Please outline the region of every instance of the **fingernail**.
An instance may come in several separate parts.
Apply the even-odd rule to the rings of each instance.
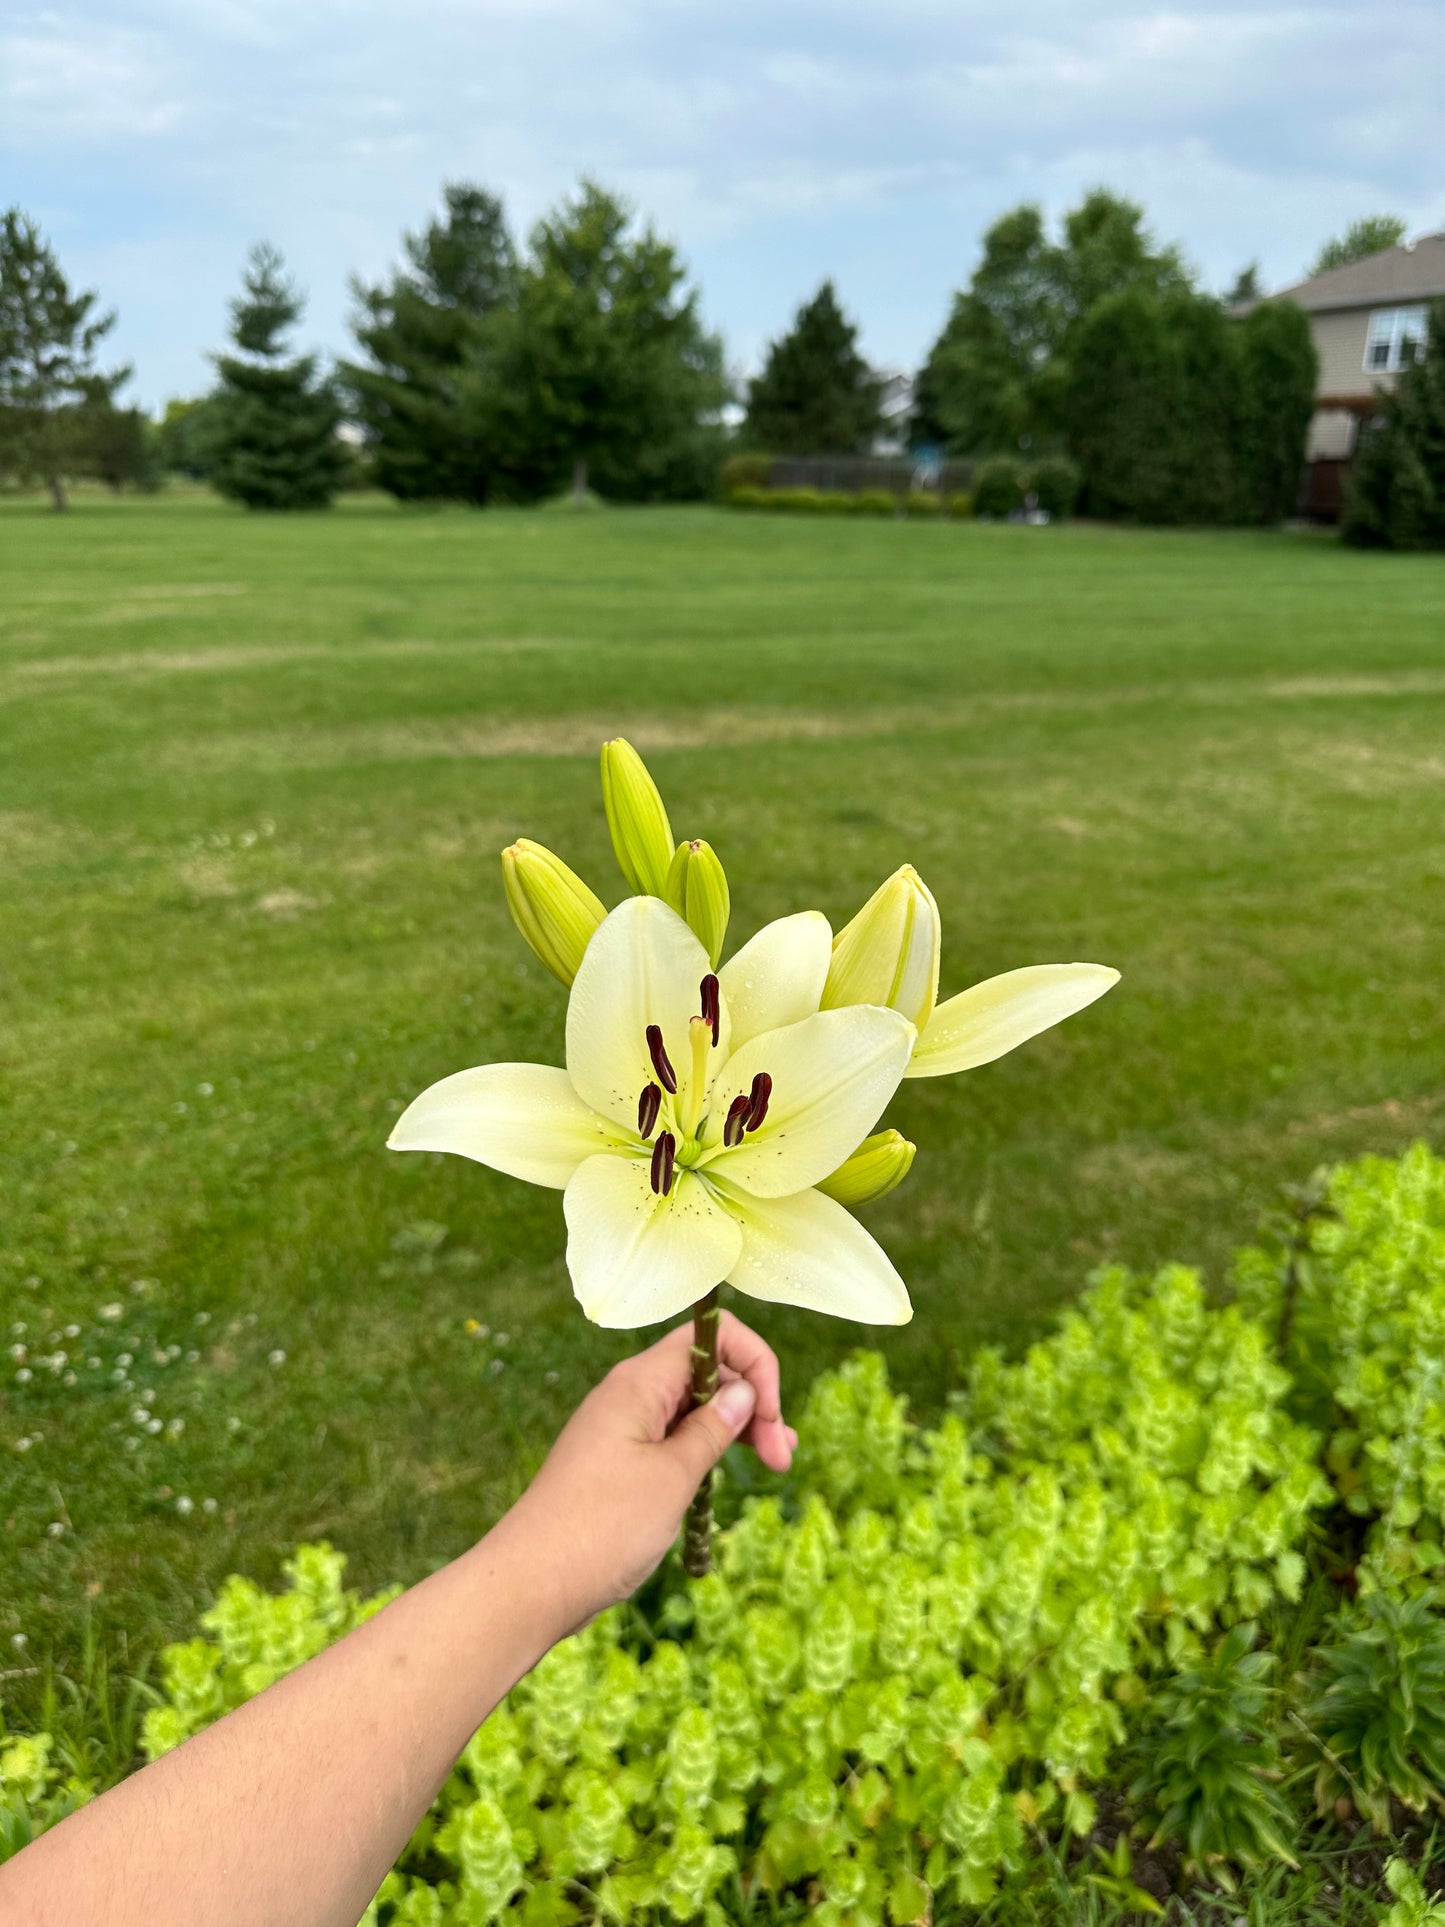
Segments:
[[[751,1383],[745,1379],[735,1379],[723,1385],[716,1394],[713,1403],[718,1413],[734,1434],[740,1431],[752,1414],[756,1401],[756,1393]]]

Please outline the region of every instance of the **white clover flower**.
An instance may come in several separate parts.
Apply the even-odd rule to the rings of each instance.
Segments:
[[[175,1506],[177,1513],[184,1517],[190,1515],[194,1509],[194,1501],[188,1496],[183,1494],[176,1499]]]

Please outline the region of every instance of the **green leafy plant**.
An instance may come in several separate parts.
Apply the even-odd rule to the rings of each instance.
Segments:
[[[1287,1842],[1296,1822],[1278,1786],[1279,1752],[1271,1721],[1271,1654],[1256,1649],[1257,1628],[1247,1621],[1232,1628],[1214,1647],[1157,1688],[1142,1746],[1143,1764],[1130,1796],[1146,1801],[1157,1816],[1156,1837],[1180,1840],[1193,1867],[1211,1869],[1228,1885],[1232,1866],[1255,1864],[1271,1856],[1295,1865]]]
[[[1064,519],[1072,514],[1077,503],[1081,485],[1080,471],[1077,464],[1064,455],[1045,456],[1034,465],[1028,479],[1028,487],[1037,497],[1038,506],[1055,519]]]
[[[1316,1799],[1322,1811],[1346,1793],[1380,1834],[1389,1831],[1391,1795],[1418,1813],[1430,1806],[1445,1807],[1445,1628],[1434,1593],[1427,1589],[1405,1600],[1383,1593],[1369,1594],[1341,1624],[1336,1637],[1319,1650],[1320,1682],[1307,1716],[1325,1754],[1316,1781]]]
[[[1023,499],[1023,475],[1020,463],[1014,457],[999,457],[983,462],[976,473],[974,491],[974,510],[977,515],[1002,518],[1021,508]]]
[[[1380,1927],[1445,1927],[1445,1900],[1430,1900],[1418,1871],[1400,1856],[1393,1856],[1385,1863],[1384,1876],[1391,1893],[1396,1896],[1395,1902],[1381,1918]]]
[[[1282,1337],[1284,1361],[1295,1378],[1297,1407],[1330,1429],[1325,1460],[1342,1505],[1369,1525],[1359,1581],[1366,1590],[1445,1573],[1445,1163],[1419,1143],[1397,1161],[1368,1157],[1332,1172],[1293,1228],[1239,1254],[1235,1276],[1244,1306]]]

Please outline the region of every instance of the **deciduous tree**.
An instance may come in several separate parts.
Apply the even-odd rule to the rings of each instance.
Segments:
[[[1374,254],[1399,245],[1407,234],[1407,223],[1400,217],[1384,213],[1357,218],[1342,234],[1326,241],[1309,272],[1311,276],[1353,264]]]

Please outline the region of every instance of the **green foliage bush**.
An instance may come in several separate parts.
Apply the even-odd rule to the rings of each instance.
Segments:
[[[880,489],[860,491],[853,499],[854,511],[858,514],[880,516],[895,516],[900,510],[900,501],[891,491]]]
[[[1233,322],[1215,300],[1181,288],[1158,297],[1136,288],[1105,297],[1084,317],[1071,353],[1066,415],[1069,443],[1081,463],[1085,505],[1091,514],[1155,523],[1229,524],[1274,521],[1289,510],[1302,468],[1318,364],[1304,315],[1272,302],[1243,322]]]
[[[1238,1254],[1234,1276],[1243,1304],[1279,1337],[1299,1408],[1328,1432],[1325,1462],[1344,1507],[1369,1524],[1360,1582],[1367,1589],[1445,1575],[1445,1163],[1419,1144],[1397,1161],[1368,1157],[1332,1172],[1298,1228]]]
[[[719,487],[725,499],[732,499],[735,491],[742,489],[766,490],[770,483],[774,459],[768,455],[752,453],[741,453],[728,456],[721,465],[719,472]]]
[[[764,509],[772,506],[772,491],[764,487],[750,484],[740,483],[730,487],[726,493],[726,501],[730,507],[753,509]]]
[[[943,501],[941,494],[935,490],[919,488],[910,490],[903,499],[904,511],[911,517],[925,519],[936,518],[942,513]]]
[[[1445,301],[1433,307],[1425,356],[1401,373],[1394,393],[1383,400],[1379,416],[1365,427],[1350,475],[1342,519],[1342,537],[1353,545],[1407,549],[1445,549]]]
[[[1316,1783],[1316,1800],[1322,1812],[1346,1794],[1381,1834],[1389,1830],[1391,1795],[1416,1812],[1425,1812],[1445,1788],[1445,1629],[1434,1593],[1427,1590],[1404,1600],[1379,1592],[1366,1597],[1357,1611],[1342,1616],[1339,1632],[1317,1655],[1319,1686],[1307,1713],[1323,1752]]]
[[[1078,465],[1065,455],[1045,456],[1034,464],[1027,480],[1027,486],[1037,497],[1038,506],[1056,520],[1066,519],[1073,513],[1079,497],[1081,478]]]
[[[975,497],[970,491],[960,490],[948,494],[946,505],[947,512],[951,519],[962,520],[971,518],[976,512]]]
[[[88,1782],[66,1771],[57,1756],[55,1737],[47,1732],[24,1736],[9,1735],[0,1716],[0,1864],[19,1851],[34,1838],[88,1800],[96,1789]]]
[[[1006,517],[1022,507],[1024,488],[1023,469],[1014,457],[996,457],[981,463],[974,479],[974,511],[979,516]]]

